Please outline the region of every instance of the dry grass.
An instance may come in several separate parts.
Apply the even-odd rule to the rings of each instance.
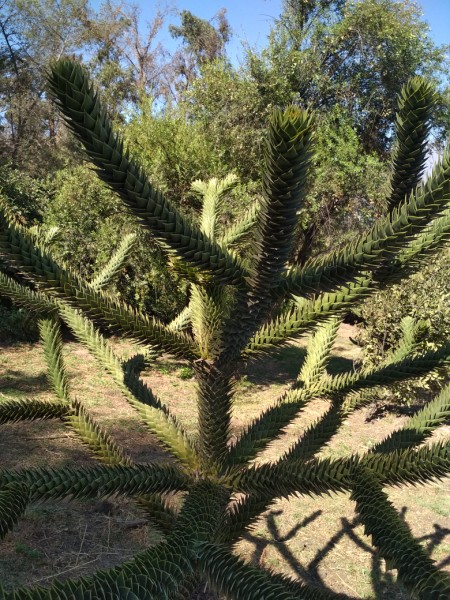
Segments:
[[[395,572],[386,572],[384,563],[370,545],[355,517],[354,506],[345,494],[319,498],[298,498],[276,502],[238,546],[241,555],[262,565],[344,592],[352,597],[401,599],[406,597],[395,583]],[[147,526],[135,505],[126,501],[114,500],[109,502],[73,502],[33,506],[0,546],[0,579],[6,587],[24,584],[48,584],[53,577],[74,577],[121,563],[143,548],[159,539],[158,534]],[[109,377],[100,373],[84,348],[71,341],[65,349],[73,393],[82,399],[91,412],[138,461],[163,460],[164,455],[114,387]],[[2,426],[0,457],[4,468],[47,465],[54,466],[91,464],[92,460],[82,445],[62,423],[56,421]],[[415,488],[391,489],[388,495],[439,564],[445,568],[450,566],[450,478],[438,483]],[[292,344],[270,359],[248,365],[238,385],[233,417],[233,430],[236,434],[266,406],[270,405],[295,377],[298,364],[304,354],[304,345]],[[51,398],[46,380],[43,354],[39,345],[4,346],[0,353],[0,368],[3,375],[0,387],[0,398],[25,397]],[[163,359],[154,364],[145,374],[147,381],[157,395],[171,407],[190,432],[196,427],[195,386],[184,363]],[[368,411],[360,411],[349,419],[322,454],[330,456],[341,456],[355,450],[363,452],[403,422],[404,418],[388,414],[377,420],[366,422]],[[325,410],[327,402],[317,401],[310,404],[284,437],[268,449],[261,460],[270,460],[286,448],[290,441]],[[334,371],[349,367],[358,357],[358,349],[349,342],[350,328],[346,326],[341,329],[330,368]],[[117,345],[125,355],[131,351],[129,346]],[[442,427],[437,436],[449,435]],[[199,592],[197,597],[207,598]]]

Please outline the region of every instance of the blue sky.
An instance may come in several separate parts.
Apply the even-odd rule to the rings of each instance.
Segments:
[[[431,34],[436,43],[441,44],[450,44],[450,0],[423,0],[417,3],[421,6],[424,13],[424,20],[427,21],[431,28]]]
[[[238,62],[242,53],[241,40],[246,39],[251,46],[264,47],[267,35],[274,20],[280,13],[282,0],[176,0],[169,2],[169,4],[179,10],[186,9],[198,16],[209,20],[223,7],[227,9],[227,16],[233,31],[233,38],[228,47],[229,56],[234,63]],[[422,9],[424,14],[423,18],[430,25],[432,38],[439,44],[450,43],[450,0],[421,0],[417,2]],[[153,12],[153,7],[157,6],[157,2],[152,2],[148,0],[137,0],[137,4],[141,7],[143,19],[151,19]],[[161,37],[165,46],[171,49],[175,49],[176,43],[166,31]],[[96,6],[100,5],[100,0],[93,0],[92,4]],[[176,24],[176,17],[171,17],[171,22]]]

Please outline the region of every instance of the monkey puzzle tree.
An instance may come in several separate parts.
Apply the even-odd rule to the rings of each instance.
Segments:
[[[421,444],[450,415],[450,385],[411,417],[405,426],[362,455],[357,454],[333,460],[317,457],[349,414],[370,402],[376,387],[415,377],[450,360],[450,342],[427,354],[415,355],[416,331],[411,325],[393,354],[379,367],[328,376],[325,370],[342,311],[420,266],[446,239],[450,230],[450,161],[447,155],[425,185],[421,185],[434,93],[429,83],[416,77],[404,89],[401,98],[388,214],[358,239],[329,255],[307,260],[303,267],[289,267],[288,262],[313,144],[313,117],[295,106],[273,113],[268,126],[261,202],[224,233],[219,235],[218,222],[221,195],[232,180],[194,185],[205,201],[199,226],[189,221],[150,184],[144,173],[123,148],[80,65],[62,60],[52,70],[49,86],[69,126],[82,143],[99,176],[113,188],[144,227],[148,228],[166,251],[169,262],[191,281],[190,300],[182,314],[168,325],[129,309],[101,289],[121,260],[116,253],[100,279],[85,281],[69,268],[54,261],[43,243],[17,222],[4,204],[0,238],[1,257],[16,276],[0,275],[1,292],[39,313],[49,375],[57,401],[9,400],[0,404],[0,422],[63,417],[103,464],[88,468],[0,470],[0,533],[8,532],[31,502],[66,497],[89,498],[121,494],[134,498],[166,534],[165,540],[118,567],[44,588],[0,590],[1,600],[42,599],[154,599],[186,597],[199,577],[224,596],[240,600],[345,598],[245,563],[233,554],[232,546],[277,497],[345,491],[351,494],[364,527],[383,557],[398,570],[399,579],[422,599],[449,598],[450,578],[435,566],[386,498],[384,486],[425,482],[450,472],[450,441]],[[112,376],[124,395],[174,459],[166,464],[135,464],[70,393],[62,355],[61,320],[66,324]],[[240,361],[269,351],[313,328],[316,332],[295,384],[247,426],[235,442],[231,441],[230,424],[235,379]],[[105,325],[131,338],[191,361],[197,378],[198,434],[194,439],[185,432],[182,425],[139,378],[135,360],[121,361],[101,333]],[[267,465],[253,462],[314,397],[327,397],[330,407],[279,459]],[[235,249],[244,235],[252,235],[251,255],[243,259]],[[184,494],[181,509],[173,510],[168,492]]]

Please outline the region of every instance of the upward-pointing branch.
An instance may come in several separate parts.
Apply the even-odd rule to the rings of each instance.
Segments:
[[[88,78],[79,64],[68,60],[60,60],[53,66],[49,79],[50,89],[68,125],[83,145],[88,156],[96,166],[99,177],[118,193],[127,206],[164,246],[170,252],[185,262],[211,275],[215,281],[230,284],[243,284],[243,270],[238,261],[185,218],[164,196],[161,192],[153,187],[138,164],[133,161],[123,147],[123,142],[114,132],[110,121],[100,104],[97,96]]]
[[[396,116],[396,136],[395,151],[393,159],[393,171],[390,185],[391,191],[387,206],[391,210],[411,194],[414,189],[420,182],[424,173],[427,159],[427,147],[428,137],[431,127],[431,113],[436,101],[436,94],[432,84],[420,77],[415,77],[403,88],[400,96],[399,111]]]

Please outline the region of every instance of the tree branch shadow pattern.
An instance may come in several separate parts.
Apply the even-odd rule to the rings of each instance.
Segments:
[[[289,544],[302,530],[316,521],[323,513],[322,509],[314,511],[290,528],[286,534],[282,534],[277,520],[284,511],[272,509],[264,517],[264,524],[270,535],[269,539],[263,539],[250,533],[245,534],[244,539],[254,545],[253,553],[250,559],[253,564],[261,564],[269,547],[275,548],[282,556],[285,564],[291,571],[293,575],[304,581],[331,591],[337,591],[325,581],[320,572],[320,565],[339,543],[346,537],[371,557],[370,579],[375,599],[404,600],[411,598],[396,580],[393,572],[386,572],[381,557],[355,530],[360,523],[358,519],[341,518],[341,528],[332,535],[324,546],[318,549],[313,559],[308,562],[299,560],[298,556],[290,549]],[[9,396],[13,386],[23,394],[37,391],[46,392],[50,389],[44,373],[31,376],[17,369],[8,369],[0,386],[0,395]],[[433,531],[416,539],[425,543],[429,554],[447,539],[450,541],[450,529],[434,523]],[[218,597],[208,590],[204,583],[200,583],[190,600],[212,600]],[[69,447],[70,456],[67,460],[83,463],[88,457],[85,449]],[[305,352],[302,348],[288,348],[282,356],[293,354],[297,357]],[[450,555],[437,564],[440,569],[450,565]],[[407,508],[403,507],[400,512],[402,518],[406,517]],[[348,596],[349,600],[359,600],[358,596]],[[45,427],[47,423],[41,422],[39,427]],[[125,424],[124,428],[129,433],[129,426]],[[128,419],[122,419],[122,423],[127,423]]]
[[[357,515],[352,519],[341,517],[341,528],[330,537],[328,541],[323,547],[318,549],[313,559],[308,562],[301,562],[298,556],[291,551],[289,544],[301,530],[313,523],[323,514],[322,510],[314,511],[300,522],[294,525],[286,534],[282,535],[276,518],[283,515],[284,510],[270,510],[264,517],[264,525],[270,535],[267,540],[248,532],[242,538],[254,545],[253,553],[250,560],[255,564],[261,564],[268,549],[276,549],[291,570],[293,575],[307,583],[320,587],[331,592],[336,592],[323,578],[320,573],[320,564],[346,536],[360,549],[370,556],[371,566],[370,575],[371,583],[375,598],[381,600],[408,600],[410,596],[399,582],[397,583],[395,575],[392,571],[386,571],[383,566],[383,560],[379,553],[362,538],[355,530],[361,523]],[[417,541],[426,543],[426,551],[430,556],[434,549],[444,542],[447,537],[450,542],[450,529],[433,523],[433,531],[417,538]],[[441,569],[450,565],[450,555],[435,565]],[[408,509],[404,505],[399,513],[404,521]],[[355,596],[348,596],[349,600],[360,600]]]

